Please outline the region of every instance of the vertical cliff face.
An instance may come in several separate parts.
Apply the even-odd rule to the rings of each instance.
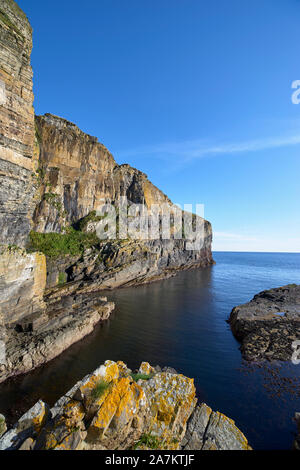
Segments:
[[[25,15],[13,0],[0,0],[0,136],[0,243],[13,244],[24,246],[31,226],[31,219],[34,207],[35,180],[34,173],[35,162],[34,149],[34,119],[32,81],[32,70],[30,64],[30,57],[32,46],[32,32],[31,27]]]
[[[39,167],[38,171],[40,183],[39,192],[40,201],[34,214],[35,230],[41,232],[60,232],[62,227],[66,224],[72,224],[97,209],[104,202],[117,202],[121,196],[125,196],[134,203],[144,203],[150,206],[154,202],[159,203],[170,202],[166,196],[148,180],[146,175],[128,165],[118,165],[109,151],[95,138],[84,133],[74,124],[56,116],[48,114],[36,117],[37,136],[40,152]]]
[[[35,170],[37,163],[38,154],[35,150],[35,132],[32,85],[32,70],[30,64],[30,57],[32,46],[32,30],[26,16],[13,0],[0,0],[0,331],[0,343],[7,340],[7,327],[13,322],[44,308],[43,297],[46,279],[46,260],[44,254],[34,253],[29,254],[24,250],[11,245],[25,246],[32,223],[32,215],[36,204],[35,200],[36,182]],[[2,362],[4,358],[0,356],[0,377],[3,371]]]
[[[169,198],[149,181],[145,174],[127,165],[118,165],[108,150],[95,138],[84,133],[75,125],[61,118],[47,114],[36,118],[37,137],[39,144],[39,202],[34,213],[34,230],[41,233],[62,232],[65,227],[76,223],[98,209],[104,201],[114,203],[117,207],[121,196],[126,196],[129,203],[145,204],[149,210],[154,203],[161,209],[162,205],[173,206]],[[57,283],[62,271],[68,281],[88,281],[96,284],[98,288],[117,287],[126,284],[139,284],[171,275],[177,270],[192,267],[203,267],[212,263],[211,245],[212,231],[210,222],[204,221],[202,250],[188,250],[186,240],[164,239],[160,237],[155,240],[116,240],[112,242],[100,244],[100,248],[96,246],[91,250],[87,250],[75,260],[66,258],[48,262],[48,287],[52,287]],[[96,230],[92,221],[87,231]]]

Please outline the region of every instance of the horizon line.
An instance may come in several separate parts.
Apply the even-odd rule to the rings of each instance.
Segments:
[[[297,252],[293,251],[292,252],[288,251],[254,251],[242,250],[238,251],[226,250],[212,250],[212,253],[221,253],[225,252],[230,253],[253,253],[272,254],[300,254],[300,251]]]

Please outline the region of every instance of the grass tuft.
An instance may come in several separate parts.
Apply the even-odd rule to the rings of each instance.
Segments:
[[[67,282],[66,273],[64,272],[60,272],[58,278],[58,285],[62,285],[66,283]]]
[[[139,380],[150,380],[153,376],[153,374],[150,374],[132,373],[130,374],[134,381],[137,382]]]
[[[149,448],[152,449],[156,449],[159,447],[160,443],[159,439],[157,437],[150,434],[143,434],[137,443],[135,444],[133,449],[136,450],[139,446],[144,445]]]
[[[91,395],[94,400],[95,400],[99,399],[110,386],[111,385],[107,382],[103,380],[99,380],[93,389]]]

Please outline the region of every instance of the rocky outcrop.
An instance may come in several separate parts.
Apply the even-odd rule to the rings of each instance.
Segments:
[[[0,450],[141,450],[163,449],[170,450],[187,449],[220,450],[231,449],[250,450],[247,440],[230,419],[219,413],[214,413],[207,405],[203,404],[195,409],[197,400],[193,380],[177,373],[172,369],[166,368],[162,370],[158,367],[154,368],[147,363],[142,363],[139,370],[135,374],[122,362],[106,361],[102,366],[79,382],[49,410],[46,404],[40,401],[15,424],[0,440]]]
[[[0,136],[0,244],[15,244],[24,247],[31,227],[31,219],[35,204],[34,198],[36,187],[35,171],[37,155],[35,151],[35,132],[32,85],[32,71],[30,63],[30,57],[32,46],[32,29],[25,15],[13,0],[0,0],[0,121],[1,125]]]
[[[243,357],[247,360],[254,361],[267,359],[274,360],[291,361],[295,350],[293,346],[294,342],[298,341],[300,347],[300,285],[293,284],[265,291],[258,294],[248,303],[235,307],[232,311],[229,320],[232,330],[237,339],[242,342],[241,350]]]
[[[209,266],[212,262],[210,246],[211,235],[208,235],[206,245],[201,251],[189,251],[185,249],[186,240],[157,240],[151,241],[119,240],[98,244],[95,248],[86,250],[83,255],[78,256],[77,258],[66,256],[48,262],[48,288],[53,287],[56,283],[60,272],[64,273],[68,282],[80,281],[84,284],[90,283],[101,289],[138,285],[174,276],[180,270],[205,267]]]
[[[185,450],[251,450],[247,440],[241,431],[236,426],[234,421],[226,416],[219,412],[215,412],[203,402],[200,406],[196,407],[189,420],[185,437],[182,443],[182,448]]]

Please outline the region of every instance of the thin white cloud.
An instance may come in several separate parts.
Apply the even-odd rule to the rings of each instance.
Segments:
[[[299,145],[300,143],[300,134],[278,137],[273,137],[242,142],[234,143],[228,143],[212,144],[199,140],[186,141],[182,142],[166,143],[158,145],[142,147],[122,152],[119,152],[119,157],[124,158],[136,156],[154,156],[167,159],[177,157],[185,162],[190,161],[208,156],[219,155],[226,155],[238,153],[254,152],[264,150]]]

